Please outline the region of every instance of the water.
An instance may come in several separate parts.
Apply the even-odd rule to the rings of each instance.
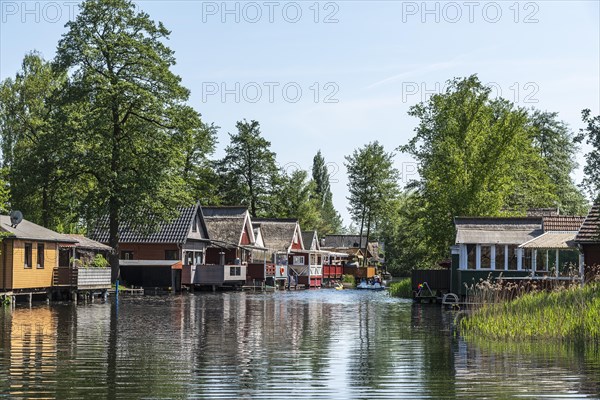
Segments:
[[[9,398],[151,398],[156,399],[179,398],[349,399],[490,398],[600,398],[600,354],[596,351],[540,343],[503,345],[466,343],[452,332],[453,315],[436,306],[418,305],[377,292],[312,290],[286,293],[199,293],[192,295],[155,297],[121,297],[118,306],[113,302],[83,305],[63,304],[24,306],[0,311],[0,393]]]

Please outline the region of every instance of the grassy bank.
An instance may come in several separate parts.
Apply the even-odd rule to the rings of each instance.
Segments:
[[[589,285],[584,288],[573,288],[550,292],[541,292],[525,294],[514,300],[495,304],[485,305],[460,321],[461,334],[466,337],[474,337],[486,339],[533,340],[583,341],[600,342],[600,284]]]
[[[411,279],[409,278],[404,278],[401,280],[392,282],[389,286],[389,291],[390,295],[397,297],[406,298],[412,298],[412,294]]]

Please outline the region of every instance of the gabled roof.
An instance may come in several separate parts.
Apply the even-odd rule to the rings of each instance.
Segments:
[[[6,232],[10,233],[12,238],[26,240],[66,243],[76,243],[77,241],[57,232],[51,230],[24,219],[15,227],[11,226],[11,221],[10,216],[4,215],[0,215],[0,231]]]
[[[542,217],[455,217],[456,235],[456,244],[496,244],[519,245],[539,236],[543,233],[542,224]]]
[[[68,237],[77,241],[77,244],[73,247],[91,250],[110,251],[114,250],[111,247],[94,240],[88,238],[83,235],[79,234],[64,234],[64,236]]]
[[[255,242],[253,230],[248,211],[245,207],[202,207],[202,212],[210,239],[216,243],[223,243],[236,246],[240,246],[244,229],[247,228],[251,244]]]
[[[320,246],[318,238],[317,231],[315,230],[310,230],[312,231],[307,231],[302,233],[302,239],[304,246],[306,250],[320,250]]]
[[[539,249],[565,249],[576,248],[574,241],[576,232],[572,231],[549,231],[519,246],[520,248]]]
[[[583,223],[576,237],[575,242],[585,244],[588,243],[600,243],[600,202],[593,205]]]
[[[253,227],[260,227],[265,247],[273,251],[288,251],[292,245],[295,233],[297,233],[303,249],[304,247],[300,228],[297,220],[293,219],[257,219],[256,217],[253,221]]]
[[[544,232],[555,231],[571,231],[578,232],[586,217],[579,216],[543,216],[543,226]]]
[[[170,221],[158,223],[158,230],[150,234],[142,233],[144,229],[135,229],[127,222],[122,222],[119,228],[120,240],[121,243],[145,243],[149,244],[166,243],[174,243],[181,244],[185,243],[190,233],[191,228],[198,214],[202,216],[199,205],[187,207],[182,207],[178,208],[178,216]],[[98,224],[95,230],[91,233],[90,237],[94,240],[104,243],[108,243],[109,239],[108,216],[105,216]],[[202,217],[199,229],[203,238],[208,239],[208,235]]]
[[[354,235],[328,235],[323,238],[324,243],[323,247],[348,248],[364,248],[366,243],[366,236]]]

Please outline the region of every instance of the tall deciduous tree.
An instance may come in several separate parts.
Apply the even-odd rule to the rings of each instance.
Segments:
[[[313,159],[312,172],[312,178],[314,182],[314,192],[321,218],[319,233],[323,235],[340,232],[342,228],[342,220],[340,215],[335,208],[333,204],[333,197],[330,184],[330,175],[324,158],[319,150]]]
[[[529,117],[529,126],[533,141],[533,145],[539,152],[544,162],[546,171],[554,187],[553,189],[558,199],[558,206],[562,214],[583,215],[587,212],[587,203],[584,196],[574,183],[571,175],[577,167],[575,156],[579,149],[574,136],[565,122],[558,119],[558,112],[545,112],[537,110],[531,110]]]
[[[238,130],[238,134],[230,134],[230,143],[226,149],[226,156],[221,162],[221,167],[224,185],[222,189],[225,204],[244,205],[248,207],[253,217],[262,216],[269,214],[269,203],[274,176],[279,174],[275,161],[275,153],[270,150],[271,143],[261,135],[259,122],[253,120],[249,122],[245,120],[237,122],[236,126]]]
[[[393,165],[394,154],[386,152],[383,146],[376,141],[354,151],[352,155],[346,156],[346,167],[348,171],[349,207],[353,220],[359,224],[361,238],[366,225],[366,241],[364,254],[368,254],[366,247],[369,241],[372,225],[376,224],[384,217],[389,206],[389,202],[397,196],[398,190],[398,172]]]
[[[284,174],[280,176],[280,181],[276,188],[276,192],[271,203],[271,217],[284,218],[294,218],[298,220],[302,228],[306,230],[318,230],[321,224],[321,218],[318,206],[318,201],[314,198],[315,183],[308,179],[308,173],[303,170],[296,170],[288,174]]]
[[[453,217],[458,215],[485,216],[523,214],[527,208],[554,205],[556,201],[544,162],[527,128],[528,118],[527,112],[502,99],[492,100],[490,96],[491,89],[483,85],[475,75],[467,78],[450,81],[446,93],[433,95],[428,102],[412,106],[408,114],[419,119],[415,137],[399,150],[410,154],[418,161],[420,180],[410,186],[416,188],[420,203],[427,217],[423,222],[427,244],[431,252],[440,258],[444,258],[454,240]]]
[[[15,209],[20,209],[28,219],[49,228],[56,229],[61,225],[78,218],[71,211],[77,193],[73,188],[72,182],[77,179],[76,172],[70,169],[70,145],[64,125],[65,117],[62,108],[62,97],[67,78],[66,72],[55,68],[38,54],[34,52],[25,56],[21,70],[14,79],[7,79],[0,85],[0,123],[2,134],[2,146],[3,162],[10,187],[11,203]]]
[[[585,176],[583,182],[583,186],[587,191],[592,199],[597,202],[600,198],[600,115],[592,116],[591,112],[588,108],[582,111],[582,117],[583,121],[586,125],[577,136],[577,141],[580,142],[584,141],[591,146],[591,151],[585,155],[586,163],[584,167],[584,172]]]
[[[158,221],[172,217],[178,204],[191,201],[184,190],[184,183],[181,177],[182,152],[181,147],[182,137],[189,129],[200,129],[200,115],[185,104],[190,93],[181,84],[181,79],[170,70],[175,63],[174,53],[163,43],[171,33],[160,23],[155,23],[130,0],[87,0],[81,4],[79,16],[67,24],[68,31],[58,43],[57,64],[71,72],[69,91],[69,126],[77,135],[72,155],[77,168],[94,178],[85,202],[89,207],[88,212],[96,215],[108,213],[109,244],[115,251],[111,258],[114,279],[118,277],[119,255],[119,223],[126,219],[135,226],[146,226],[149,220]]]

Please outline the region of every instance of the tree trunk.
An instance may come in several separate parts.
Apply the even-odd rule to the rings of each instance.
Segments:
[[[113,251],[109,256],[111,268],[111,280],[113,284],[120,276],[119,263],[119,218],[119,207],[115,198],[111,198],[109,206],[109,246],[112,247]]]
[[[368,255],[368,246],[370,234],[371,220],[371,214],[369,213],[367,221],[367,232],[365,244],[365,249],[363,261],[363,266],[365,266],[367,265]]]

